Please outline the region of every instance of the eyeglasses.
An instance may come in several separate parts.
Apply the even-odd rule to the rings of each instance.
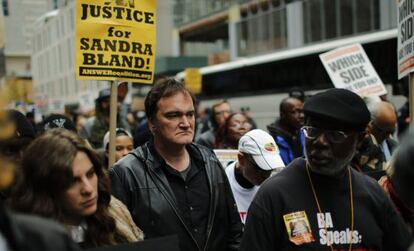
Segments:
[[[336,130],[330,130],[322,129],[310,126],[303,126],[301,129],[303,132],[306,138],[313,140],[319,138],[323,133],[329,142],[333,143],[341,143],[343,142],[347,139],[349,135],[342,131]]]

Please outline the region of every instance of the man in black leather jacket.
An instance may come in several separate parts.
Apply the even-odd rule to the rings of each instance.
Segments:
[[[242,231],[242,227],[235,202],[225,173],[221,165],[211,150],[193,143],[195,118],[194,97],[184,88],[183,84],[173,79],[167,78],[157,82],[147,96],[145,102],[145,107],[149,125],[154,137],[150,141],[122,159],[110,171],[113,194],[126,204],[130,211],[135,222],[144,232],[146,239],[174,234],[178,236],[181,250],[238,250]]]

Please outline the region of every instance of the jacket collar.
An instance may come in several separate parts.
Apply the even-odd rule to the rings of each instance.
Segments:
[[[152,167],[156,170],[160,169],[164,164],[165,166],[165,160],[160,156],[155,147],[153,139],[152,139],[147,142],[146,146],[149,152],[147,152],[147,161],[148,159],[152,163]],[[191,158],[193,160],[199,165],[205,165],[206,161],[206,159],[203,155],[201,151],[193,144],[190,144],[186,146],[187,151],[188,151]]]

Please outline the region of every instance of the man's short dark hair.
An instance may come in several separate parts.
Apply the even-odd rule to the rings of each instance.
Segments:
[[[288,97],[287,97],[283,99],[282,100],[279,105],[279,112],[280,114],[285,113],[290,105],[290,101],[295,100],[299,100],[297,101],[303,102],[302,100],[296,97],[292,97],[290,96]]]
[[[147,95],[145,101],[145,111],[146,115],[149,120],[155,117],[158,107],[158,103],[160,99],[166,97],[170,97],[174,95],[179,92],[187,94],[191,96],[193,103],[194,108],[195,106],[195,98],[191,92],[187,89],[185,87],[183,83],[173,78],[162,78],[156,82],[152,88]]]

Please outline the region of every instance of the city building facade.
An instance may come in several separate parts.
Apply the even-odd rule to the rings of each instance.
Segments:
[[[92,109],[94,105],[93,101],[100,89],[107,87],[110,83],[107,81],[94,81],[76,80],[75,73],[75,12],[75,1],[60,2],[59,8],[51,12],[46,13],[38,19],[34,26],[34,33],[32,37],[32,47],[31,56],[34,90],[36,103],[39,109],[42,114],[63,112],[64,106],[68,104],[79,103],[84,110]]]
[[[30,39],[33,33],[33,24],[37,18],[47,12],[52,10],[57,7],[57,0],[2,0],[2,13],[4,17],[4,21],[5,35],[4,40],[5,44],[4,48],[5,64],[5,81],[10,93],[10,99],[17,104],[25,104],[33,101],[32,92],[32,85],[31,62],[30,60],[32,44]]]

